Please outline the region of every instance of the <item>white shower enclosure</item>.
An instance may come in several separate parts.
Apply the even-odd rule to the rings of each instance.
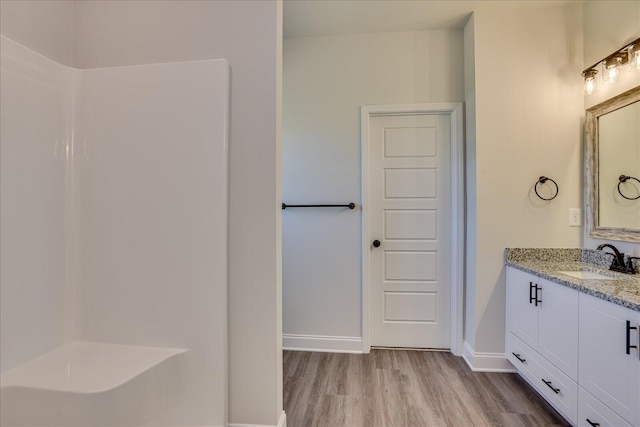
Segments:
[[[192,425],[211,426],[227,424],[227,151],[229,64],[223,59],[91,69],[67,68],[2,36],[1,56],[0,297],[0,410],[2,426]]]

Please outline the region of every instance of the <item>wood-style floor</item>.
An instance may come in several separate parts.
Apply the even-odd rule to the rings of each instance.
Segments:
[[[446,352],[386,350],[372,350],[370,354],[345,354],[284,351],[284,404],[288,427],[343,426],[353,427],[414,426],[563,426],[570,425],[516,374],[472,372],[463,359]]]

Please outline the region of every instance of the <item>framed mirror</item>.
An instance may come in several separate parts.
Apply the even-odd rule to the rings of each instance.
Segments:
[[[640,85],[591,108],[586,111],[586,158],[585,167],[587,228],[589,237],[626,241],[640,242]]]

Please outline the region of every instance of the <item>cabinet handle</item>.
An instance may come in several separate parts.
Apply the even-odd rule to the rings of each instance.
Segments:
[[[535,302],[535,306],[538,306],[538,303],[541,303],[541,300],[538,299],[538,291],[542,289],[542,288],[532,282],[530,282],[530,304]]]
[[[517,354],[512,352],[512,353],[520,362],[525,363],[526,361],[527,360],[522,358],[521,359],[520,354]]]
[[[536,299],[533,295],[533,286],[534,286],[533,282],[530,282],[530,305]]]
[[[561,389],[555,388],[554,388],[551,381],[547,381],[543,379],[542,380],[550,389],[554,391],[554,393],[559,394],[560,390]]]
[[[591,426],[596,427],[600,427],[600,424],[596,422],[597,423],[595,423],[591,421],[587,418],[586,420]]]
[[[626,322],[626,355],[630,355],[631,348],[633,348],[638,349],[638,345],[631,345],[631,330],[638,330],[637,326],[631,327],[631,323],[628,319]]]

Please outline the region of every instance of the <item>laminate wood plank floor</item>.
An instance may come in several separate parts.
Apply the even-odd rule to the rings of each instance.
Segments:
[[[500,373],[480,373],[471,371],[463,359],[446,352],[377,349],[368,354],[350,354],[284,351],[284,404],[288,427],[341,427],[468,426],[564,426],[570,425],[516,374]]]

